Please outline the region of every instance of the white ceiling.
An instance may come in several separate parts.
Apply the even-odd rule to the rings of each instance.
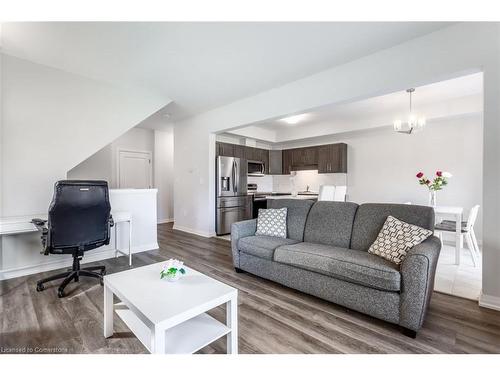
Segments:
[[[2,48],[5,53],[63,70],[119,85],[143,87],[167,96],[176,103],[172,109],[172,121],[217,107],[307,76],[326,69],[390,47],[450,25],[450,23],[411,22],[401,23],[352,23],[348,22],[320,23],[135,23],[128,22],[81,23],[6,23],[2,24]]]
[[[408,117],[409,107],[409,94],[403,91],[345,104],[329,105],[307,112],[304,120],[292,126],[278,119],[237,129],[229,133],[254,138],[272,143],[281,143],[293,140],[307,138],[390,125],[397,117],[404,121]],[[453,79],[418,87],[412,97],[413,107],[416,112],[429,120],[478,112],[482,111],[483,76],[481,72]]]

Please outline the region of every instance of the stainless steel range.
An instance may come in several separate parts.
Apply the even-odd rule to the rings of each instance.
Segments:
[[[247,194],[247,161],[243,159],[231,157],[218,156],[216,167],[216,191],[217,195],[216,202],[216,231],[217,235],[222,235],[230,233],[232,223],[252,218],[252,197]]]

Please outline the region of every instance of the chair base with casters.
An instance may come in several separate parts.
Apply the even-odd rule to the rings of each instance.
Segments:
[[[100,286],[103,286],[103,277],[106,273],[105,266],[94,266],[82,268],[80,266],[80,262],[82,258],[79,254],[77,250],[73,254],[73,264],[72,269],[67,271],[38,281],[36,285],[36,290],[39,292],[44,290],[45,288],[44,284],[51,281],[62,279],[64,279],[58,289],[58,297],[60,298],[65,297],[64,290],[68,284],[72,281],[78,282],[80,277],[81,276],[90,277],[99,279]]]

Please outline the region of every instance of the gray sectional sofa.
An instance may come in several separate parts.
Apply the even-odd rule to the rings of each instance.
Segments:
[[[433,231],[434,225],[434,211],[431,207],[397,204],[357,204],[349,202],[315,202],[300,199],[269,200],[269,208],[288,207],[286,239],[266,236],[255,236],[257,219],[233,223],[231,233],[231,241],[234,266],[237,272],[245,271],[380,319],[399,325],[407,336],[415,337],[423,323],[433,289],[435,271],[441,246],[438,238],[433,236],[411,249],[400,266],[367,252],[375,239],[389,214],[401,220]]]

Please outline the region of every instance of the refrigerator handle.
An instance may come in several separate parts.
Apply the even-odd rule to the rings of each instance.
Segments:
[[[236,175],[235,170],[235,164],[234,160],[233,160],[231,172],[232,186],[232,190],[234,194],[235,191],[235,179]]]
[[[235,193],[239,192],[237,190],[237,187],[239,183],[239,173],[237,173],[237,164],[236,160],[233,160],[233,176],[234,174],[233,183],[233,192]],[[236,178],[238,178],[238,182],[236,182]]]

